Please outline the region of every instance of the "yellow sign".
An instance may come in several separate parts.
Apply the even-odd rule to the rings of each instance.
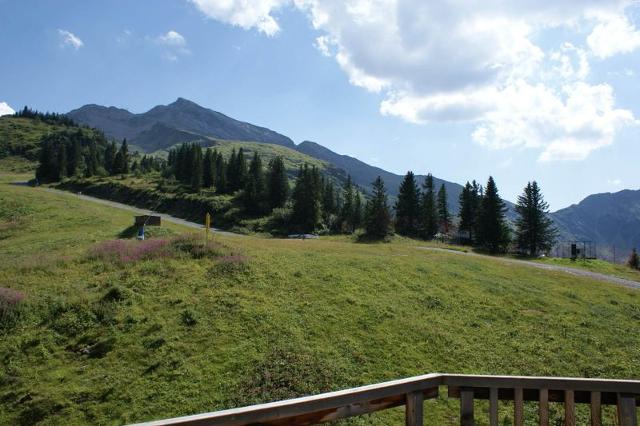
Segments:
[[[211,225],[211,215],[208,213],[206,213],[205,220],[205,236],[208,241],[208,237]]]

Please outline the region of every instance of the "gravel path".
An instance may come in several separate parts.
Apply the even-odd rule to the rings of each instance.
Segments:
[[[597,280],[604,281],[630,288],[636,289],[640,289],[640,282],[630,280],[576,268],[557,265],[553,265],[530,261],[503,257],[491,256],[470,252],[466,252],[443,248],[419,246],[417,249],[443,252],[478,257],[487,258],[506,263],[520,265],[524,265],[546,270],[563,272],[569,274],[587,277]]]
[[[64,196],[72,196],[84,200],[116,208],[130,211],[139,214],[149,214],[149,210],[142,209],[121,203],[81,194],[45,187],[41,187],[37,189]],[[189,221],[166,214],[163,213],[153,212],[154,215],[160,216],[163,220],[192,228],[203,229],[204,225]],[[216,228],[212,228],[212,231],[219,235],[236,236],[242,236],[244,235],[221,230]],[[15,183],[19,185],[23,183]]]

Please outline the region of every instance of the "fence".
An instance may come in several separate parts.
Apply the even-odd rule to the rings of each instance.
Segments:
[[[370,413],[394,407],[405,406],[405,425],[410,426],[423,425],[424,400],[437,398],[441,386],[447,387],[448,397],[460,399],[460,424],[464,426],[475,425],[474,399],[489,400],[489,425],[498,426],[498,401],[513,401],[514,425],[521,426],[524,422],[524,401],[538,401],[538,423],[542,426],[549,426],[549,403],[564,403],[564,425],[571,426],[576,424],[575,411],[576,404],[590,404],[591,426],[601,426],[602,405],[616,405],[620,426],[637,426],[636,407],[640,399],[640,381],[547,377],[491,376],[444,374],[429,374],[420,376],[311,396],[239,408],[145,423],[149,426],[172,425],[195,426],[225,425],[230,426],[253,425],[311,425]]]

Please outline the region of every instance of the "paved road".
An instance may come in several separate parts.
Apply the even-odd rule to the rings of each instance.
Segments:
[[[59,195],[76,197],[80,199],[101,204],[120,209],[131,211],[138,214],[149,214],[149,210],[142,209],[121,203],[81,194],[45,187],[40,187],[39,190],[41,190]],[[177,224],[193,228],[200,229],[204,228],[204,225],[189,221],[166,214],[154,212],[153,214],[160,216],[163,220]],[[243,235],[222,230],[215,228],[211,228],[215,233],[220,235],[237,236],[243,236]],[[23,184],[22,182],[14,184]]]
[[[433,247],[429,247],[419,246],[418,249],[424,250],[437,251],[477,257],[487,258],[511,264],[524,265],[546,270],[563,272],[574,275],[588,277],[597,280],[604,281],[635,289],[640,289],[640,282],[630,280],[576,268],[557,265],[553,265],[531,261],[502,257],[484,255],[476,253]]]

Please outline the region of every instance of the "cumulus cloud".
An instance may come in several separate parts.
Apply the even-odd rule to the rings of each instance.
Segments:
[[[541,161],[585,159],[593,150],[612,144],[619,128],[637,122],[631,112],[616,107],[612,87],[606,83],[590,81],[590,58],[601,59],[640,48],[640,35],[626,15],[632,0],[487,0],[482,2],[405,0],[243,0],[190,0],[209,17],[246,28],[255,28],[270,35],[280,30],[273,14],[287,2],[304,11],[319,34],[314,44],[322,54],[333,58],[348,77],[352,84],[383,96],[379,112],[414,123],[461,121],[475,124],[472,140],[491,149],[518,147],[539,149]],[[584,42],[563,43],[551,48],[537,44],[544,32],[558,28]],[[269,32],[260,25],[268,21]]]
[[[61,41],[61,46],[64,47],[68,46],[76,50],[77,50],[84,46],[84,44],[82,40],[74,34],[69,31],[61,29],[58,29],[58,33]]]
[[[587,43],[594,55],[601,59],[608,58],[617,54],[622,54],[631,52],[640,47],[640,34],[626,16],[622,15],[613,15],[600,18],[601,22],[597,24],[591,33],[587,38]]]
[[[171,30],[166,33],[159,36],[155,39],[156,42],[164,47],[163,56],[166,59],[173,61],[177,61],[181,55],[188,55],[190,52],[185,37],[176,31]]]
[[[285,4],[291,3],[289,0],[190,0],[200,11],[210,18],[246,29],[250,29],[254,28],[271,37],[280,31],[280,27],[272,13]]]
[[[11,115],[15,113],[15,111],[5,102],[0,102],[0,116],[7,115]]]

